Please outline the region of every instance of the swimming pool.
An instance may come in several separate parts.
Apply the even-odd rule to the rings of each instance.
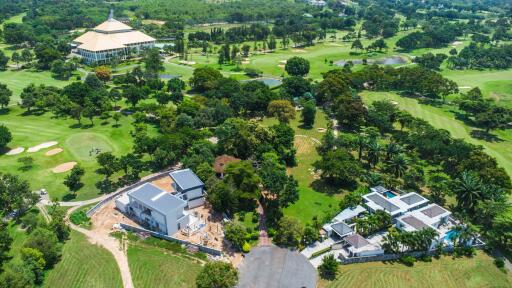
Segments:
[[[455,239],[458,235],[458,231],[454,230],[451,230],[449,231],[445,234],[444,239],[447,241],[453,241],[453,239]]]
[[[387,191],[383,193],[386,198],[392,198],[397,196],[396,194],[389,192],[391,191]]]

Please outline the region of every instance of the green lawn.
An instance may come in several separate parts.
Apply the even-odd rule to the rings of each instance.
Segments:
[[[500,130],[493,133],[502,140],[501,141],[489,142],[471,137],[470,133],[474,128],[469,127],[459,120],[455,119],[455,115],[451,111],[449,107],[441,108],[421,104],[415,99],[401,97],[395,93],[383,92],[370,92],[366,91],[361,94],[365,102],[370,103],[376,100],[388,99],[397,102],[400,108],[407,111],[416,117],[422,118],[435,127],[444,129],[450,132],[453,137],[458,138],[462,138],[471,143],[483,146],[488,154],[496,158],[499,164],[506,170],[509,175],[512,175],[512,149],[512,132],[509,130]]]
[[[327,120],[325,114],[322,110],[318,109],[316,115],[315,126],[311,129],[301,128],[300,113],[297,113],[297,119],[291,121],[290,125],[295,131],[296,136],[295,141],[295,146],[298,150],[296,155],[298,164],[296,167],[289,168],[289,172],[294,175],[299,183],[299,200],[295,203],[284,209],[285,215],[291,216],[297,218],[303,223],[307,223],[311,221],[314,216],[322,217],[327,212],[337,211],[338,204],[341,194],[337,194],[331,195],[317,191],[312,188],[312,183],[315,181],[312,169],[312,164],[320,158],[316,151],[316,147],[323,137],[324,133],[318,131],[317,128],[327,128]],[[276,124],[277,120],[273,118],[265,118],[262,123],[267,126]]]
[[[195,279],[202,266],[196,261],[184,256],[173,254],[172,252],[159,248],[142,244],[134,243],[130,243],[128,250],[128,259],[133,281],[135,287],[140,288],[175,287],[190,288],[195,287]]]
[[[61,199],[69,192],[63,184],[64,178],[67,173],[55,174],[50,169],[64,162],[76,161],[86,170],[82,181],[86,185],[78,191],[76,199],[80,200],[89,199],[97,196],[99,192],[94,185],[101,177],[95,173],[97,166],[94,153],[89,156],[89,152],[92,147],[100,148],[102,152],[110,151],[119,156],[125,154],[131,150],[132,144],[132,139],[129,133],[131,129],[131,118],[123,116],[120,121],[120,127],[113,127],[114,121],[109,118],[108,123],[101,123],[101,119],[95,119],[95,126],[89,127],[75,128],[76,121],[71,119],[54,118],[50,112],[40,116],[24,116],[22,108],[12,107],[8,114],[0,115],[0,122],[8,127],[14,137],[8,147],[12,148],[21,147],[28,148],[47,141],[59,141],[58,145],[32,153],[24,152],[14,156],[0,155],[0,171],[18,174],[23,178],[29,181],[32,189],[46,188],[52,198],[57,197]],[[34,166],[28,171],[20,171],[21,164],[17,162],[20,157],[31,156],[34,160]],[[64,148],[64,151],[53,156],[44,156],[45,152],[56,147]]]
[[[453,259],[450,257],[443,257],[438,260],[435,259],[431,262],[418,262],[412,267],[407,267],[402,264],[396,263],[390,263],[376,262],[360,264],[344,265],[339,268],[339,274],[336,280],[328,282],[321,279],[319,287],[324,288],[359,287],[391,287],[395,288],[404,287],[434,287],[453,288],[472,287],[476,288],[487,287],[512,287],[512,278],[508,275],[496,268],[492,258],[481,252],[480,252],[473,258],[469,259],[463,258]]]
[[[122,287],[122,281],[120,275],[119,269],[112,255],[105,249],[99,246],[89,243],[85,236],[72,230],[71,235],[71,239],[67,241],[63,248],[63,255],[61,261],[48,273],[44,283],[44,287],[52,288],[69,287],[80,288],[78,287],[97,288],[103,287],[108,288]]]

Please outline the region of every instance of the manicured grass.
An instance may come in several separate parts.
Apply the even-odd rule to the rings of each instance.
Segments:
[[[301,126],[300,117],[300,113],[297,113],[297,119],[291,121],[290,125],[295,131],[295,146],[297,149],[297,166],[289,168],[289,172],[296,178],[299,183],[299,200],[295,203],[284,209],[284,214],[298,219],[304,224],[310,222],[314,216],[322,217],[326,213],[338,210],[338,204],[341,194],[335,194],[333,195],[317,191],[311,186],[315,180],[312,169],[312,164],[320,158],[315,148],[325,133],[319,132],[317,128],[327,128],[328,121],[323,111],[318,108],[314,127],[310,129],[306,129]],[[267,126],[276,124],[277,120],[273,118],[265,118],[262,123]]]
[[[458,138],[462,138],[471,143],[483,146],[488,154],[496,158],[500,166],[504,168],[510,176],[512,173],[512,154],[509,152],[512,151],[512,132],[510,130],[500,130],[492,133],[502,140],[499,141],[489,142],[471,137],[470,132],[475,129],[468,126],[461,121],[456,119],[451,107],[447,107],[439,108],[427,105],[420,104],[416,99],[401,97],[395,93],[383,92],[370,92],[366,91],[361,94],[365,102],[370,103],[376,100],[388,99],[397,102],[400,108],[407,111],[416,117],[422,118],[427,121],[436,128],[444,129],[450,132],[453,137]]]
[[[202,266],[197,261],[180,255],[176,255],[164,249],[136,243],[130,243],[128,250],[128,258],[134,286],[140,288],[175,287],[195,287],[195,279]]]
[[[33,83],[37,85],[43,84],[48,86],[63,87],[72,81],[64,81],[55,79],[51,77],[51,72],[47,71],[37,71],[32,69],[26,70],[13,70],[9,69],[5,71],[0,71],[0,83],[5,84],[14,93],[11,97],[11,105],[17,104],[21,101],[20,96],[22,90],[30,84]]]
[[[62,259],[53,269],[48,272],[46,279],[44,283],[44,287],[52,288],[57,287],[85,287],[90,288],[94,287],[101,288],[99,287],[109,288],[122,287],[122,282],[118,267],[112,255],[105,249],[99,246],[89,243],[85,236],[79,232],[71,231],[71,239],[66,242],[63,248]]]
[[[470,258],[463,258],[453,259],[450,257],[443,257],[438,260],[435,259],[431,262],[417,262],[412,268],[399,263],[388,263],[376,262],[360,264],[344,265],[339,268],[339,275],[336,280],[332,281],[321,280],[319,287],[324,288],[359,287],[444,287],[448,288],[453,287],[512,287],[512,278],[508,275],[498,269],[493,263],[493,259],[482,252],[478,252],[476,257]]]
[[[91,127],[86,125],[76,128],[76,121],[71,119],[56,118],[50,113],[38,116],[31,115],[25,116],[23,109],[16,107],[11,107],[9,113],[0,116],[0,122],[8,127],[14,137],[8,147],[12,148],[21,147],[28,148],[47,141],[59,141],[58,145],[32,153],[24,152],[15,156],[0,155],[0,171],[18,174],[24,179],[28,180],[33,190],[46,188],[52,198],[56,197],[61,199],[69,192],[63,183],[66,173],[55,174],[51,172],[52,168],[64,162],[77,161],[85,170],[85,174],[82,179],[84,186],[77,193],[77,200],[89,199],[98,196],[99,191],[94,185],[101,177],[94,172],[98,168],[95,158],[95,153],[88,155],[91,148],[101,148],[102,152],[110,151],[119,156],[125,154],[131,150],[132,144],[132,139],[129,133],[131,129],[131,117],[123,116],[119,122],[120,127],[113,127],[114,121],[108,118],[108,123],[101,123],[99,119],[95,119],[95,125]],[[16,160],[30,155],[34,160],[34,165],[30,170],[26,171],[19,170],[22,165]],[[53,156],[44,156],[45,152],[56,147],[64,148],[64,151]]]

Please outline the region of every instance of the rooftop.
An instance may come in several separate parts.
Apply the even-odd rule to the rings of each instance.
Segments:
[[[181,207],[185,207],[187,203],[183,200],[157,187],[150,183],[146,183],[134,189],[127,193],[131,197],[142,203],[148,207],[152,209],[165,215]]]
[[[216,173],[224,173],[225,168],[227,165],[227,164],[240,161],[241,160],[237,158],[229,155],[223,154],[225,155],[223,155],[216,157],[214,164],[214,169]]]
[[[448,211],[441,207],[435,204],[433,204],[422,210],[421,211],[422,213],[430,218],[433,218],[439,216],[439,215],[447,213]]]
[[[344,235],[350,234],[354,232],[352,228],[347,225],[347,224],[343,222],[339,222],[332,225],[331,226],[334,231],[341,237],[346,236]]]
[[[370,242],[365,239],[365,238],[358,234],[352,234],[354,235],[350,235],[344,238],[345,241],[353,247],[358,249],[370,244]]]
[[[191,169],[184,169],[182,170],[174,171],[169,174],[170,176],[176,184],[178,186],[183,190],[187,190],[190,189],[204,186],[204,184],[198,177]]]
[[[429,227],[429,226],[417,218],[411,215],[404,217],[401,220],[407,224],[412,227],[416,230],[421,230],[425,228]]]

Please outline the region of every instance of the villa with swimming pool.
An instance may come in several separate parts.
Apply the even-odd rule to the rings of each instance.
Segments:
[[[361,205],[344,209],[329,222],[322,227],[323,241],[306,248],[302,252],[306,257],[310,257],[316,252],[331,249],[328,253],[334,254],[338,259],[360,257],[376,256],[386,254],[383,247],[384,239],[387,234],[387,228],[364,237],[357,232],[357,219],[366,217],[378,211],[383,211],[390,216],[392,225],[397,229],[407,232],[419,231],[428,228],[433,229],[437,235],[430,245],[430,250],[434,249],[441,243],[446,247],[453,247],[458,234],[456,227],[460,225],[449,210],[435,203],[431,203],[428,199],[416,192],[398,192],[381,186],[371,187],[368,194],[363,195]],[[474,238],[465,245],[473,245]]]

